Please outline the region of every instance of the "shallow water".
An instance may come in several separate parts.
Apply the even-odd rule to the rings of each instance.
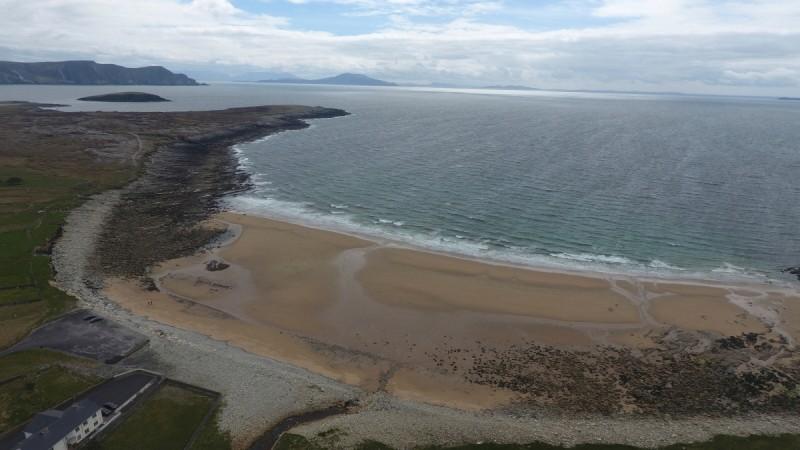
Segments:
[[[293,103],[345,108],[352,116],[314,121],[311,128],[237,146],[244,167],[253,174],[256,189],[230,201],[237,209],[389,238],[437,249],[525,264],[720,278],[763,277],[780,278],[779,269],[800,263],[800,201],[800,104],[767,99],[673,96],[490,92],[425,91],[412,89],[234,84],[199,87],[146,87],[138,88],[175,100],[171,103],[117,105],[74,102],[75,97],[116,90],[120,87],[1,86],[0,99],[21,99],[76,104],[68,109],[118,109],[135,110],[206,109],[273,103]]]

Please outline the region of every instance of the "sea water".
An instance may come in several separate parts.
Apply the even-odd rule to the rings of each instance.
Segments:
[[[772,99],[663,95],[588,94],[567,93],[230,84],[199,87],[145,87],[139,88],[174,100],[168,104],[106,104],[73,102],[79,96],[113,91],[114,87],[0,87],[0,98],[70,104],[65,110],[181,110],[286,103],[344,108],[350,116],[312,121],[309,129],[282,133],[235,147],[243,168],[252,175],[254,189],[228,200],[234,209],[475,257],[543,267],[601,270],[693,278],[781,279],[780,269],[800,263],[800,103]]]

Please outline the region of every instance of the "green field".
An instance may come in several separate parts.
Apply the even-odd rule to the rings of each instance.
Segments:
[[[49,283],[52,276],[49,256],[47,252],[48,243],[56,234],[70,209],[78,205],[84,195],[94,191],[96,186],[82,179],[62,176],[46,172],[21,168],[1,168],[0,181],[15,178],[21,181],[17,184],[9,185],[5,182],[0,182],[0,348],[8,347],[24,336],[34,327],[72,308],[75,300]]]
[[[158,391],[136,408],[124,422],[108,434],[89,444],[87,450],[179,450],[185,447],[194,433],[198,428],[209,410],[214,404],[214,399],[206,395],[166,382]],[[221,450],[230,447],[224,435],[215,435],[213,423],[203,431],[198,443],[206,446],[196,448]]]
[[[746,438],[729,436],[718,436],[707,442],[688,444],[677,444],[659,448],[658,450],[779,450],[800,449],[800,436],[787,434],[779,436],[751,436]],[[570,447],[555,446],[543,443],[533,443],[528,445],[474,444],[448,447],[428,446],[417,447],[417,450],[564,450],[568,449],[579,450],[645,450],[641,448],[622,445],[594,444],[587,444]],[[285,434],[276,445],[275,450],[324,450],[342,448],[338,443],[341,434],[336,430],[329,430],[310,440],[298,435],[292,434]],[[392,448],[378,442],[365,442],[355,449],[360,450],[392,450]]]
[[[229,432],[221,430],[218,423],[220,408],[217,408],[214,415],[206,425],[191,448],[191,450],[231,450],[231,437]]]
[[[29,105],[0,103],[0,185],[0,349],[10,346],[37,326],[73,307],[75,300],[49,284],[52,277],[48,244],[55,237],[67,214],[92,194],[123,185],[136,175],[138,167],[125,157],[118,160],[98,158],[92,149],[115,143],[110,134],[88,132],[86,127],[115,128],[128,126],[125,122],[103,124],[91,122],[96,118],[86,115],[57,113],[34,108]]]
[[[10,355],[0,358],[0,432],[10,429],[30,419],[34,414],[57,405],[101,381],[99,378],[85,374],[85,369],[93,367],[95,363],[83,359],[43,350],[31,350]]]

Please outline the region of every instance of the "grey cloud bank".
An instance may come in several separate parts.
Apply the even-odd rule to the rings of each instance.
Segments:
[[[358,72],[397,82],[439,82],[481,84],[523,84],[542,88],[652,90],[751,95],[800,95],[800,7],[800,2],[789,0],[723,1],[686,1],[578,0],[564,3],[590,17],[614,20],[585,27],[555,27],[544,31],[526,28],[524,22],[508,25],[493,24],[482,13],[503,10],[504,2],[414,0],[382,2],[370,0],[332,0],[352,7],[355,14],[392,14],[391,24],[376,31],[350,35],[294,28],[290,18],[244,11],[226,0],[141,0],[134,2],[109,2],[102,0],[40,0],[32,2],[0,0],[0,59],[41,60],[81,58],[128,65],[161,64],[181,70],[187,67],[224,72],[234,67],[279,70],[311,78],[328,76],[342,72]],[[421,15],[443,17],[435,23],[416,20]],[[321,0],[306,0],[310,7]],[[460,5],[464,13],[453,16]]]

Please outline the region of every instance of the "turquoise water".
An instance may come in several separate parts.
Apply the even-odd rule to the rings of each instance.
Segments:
[[[69,109],[204,109],[272,103],[293,103],[345,108],[352,116],[314,121],[311,129],[282,133],[260,141],[237,146],[243,168],[252,174],[255,189],[229,201],[236,209],[478,257],[539,266],[594,269],[686,277],[790,279],[781,275],[779,269],[800,263],[800,103],[764,99],[669,96],[421,91],[408,89],[305,86],[218,85],[199,88],[149,87],[145,90],[173,99],[171,104],[117,106],[77,104]],[[113,91],[113,87],[47,87],[43,90],[19,92],[22,87],[1,87],[0,97],[69,103],[78,96]]]

